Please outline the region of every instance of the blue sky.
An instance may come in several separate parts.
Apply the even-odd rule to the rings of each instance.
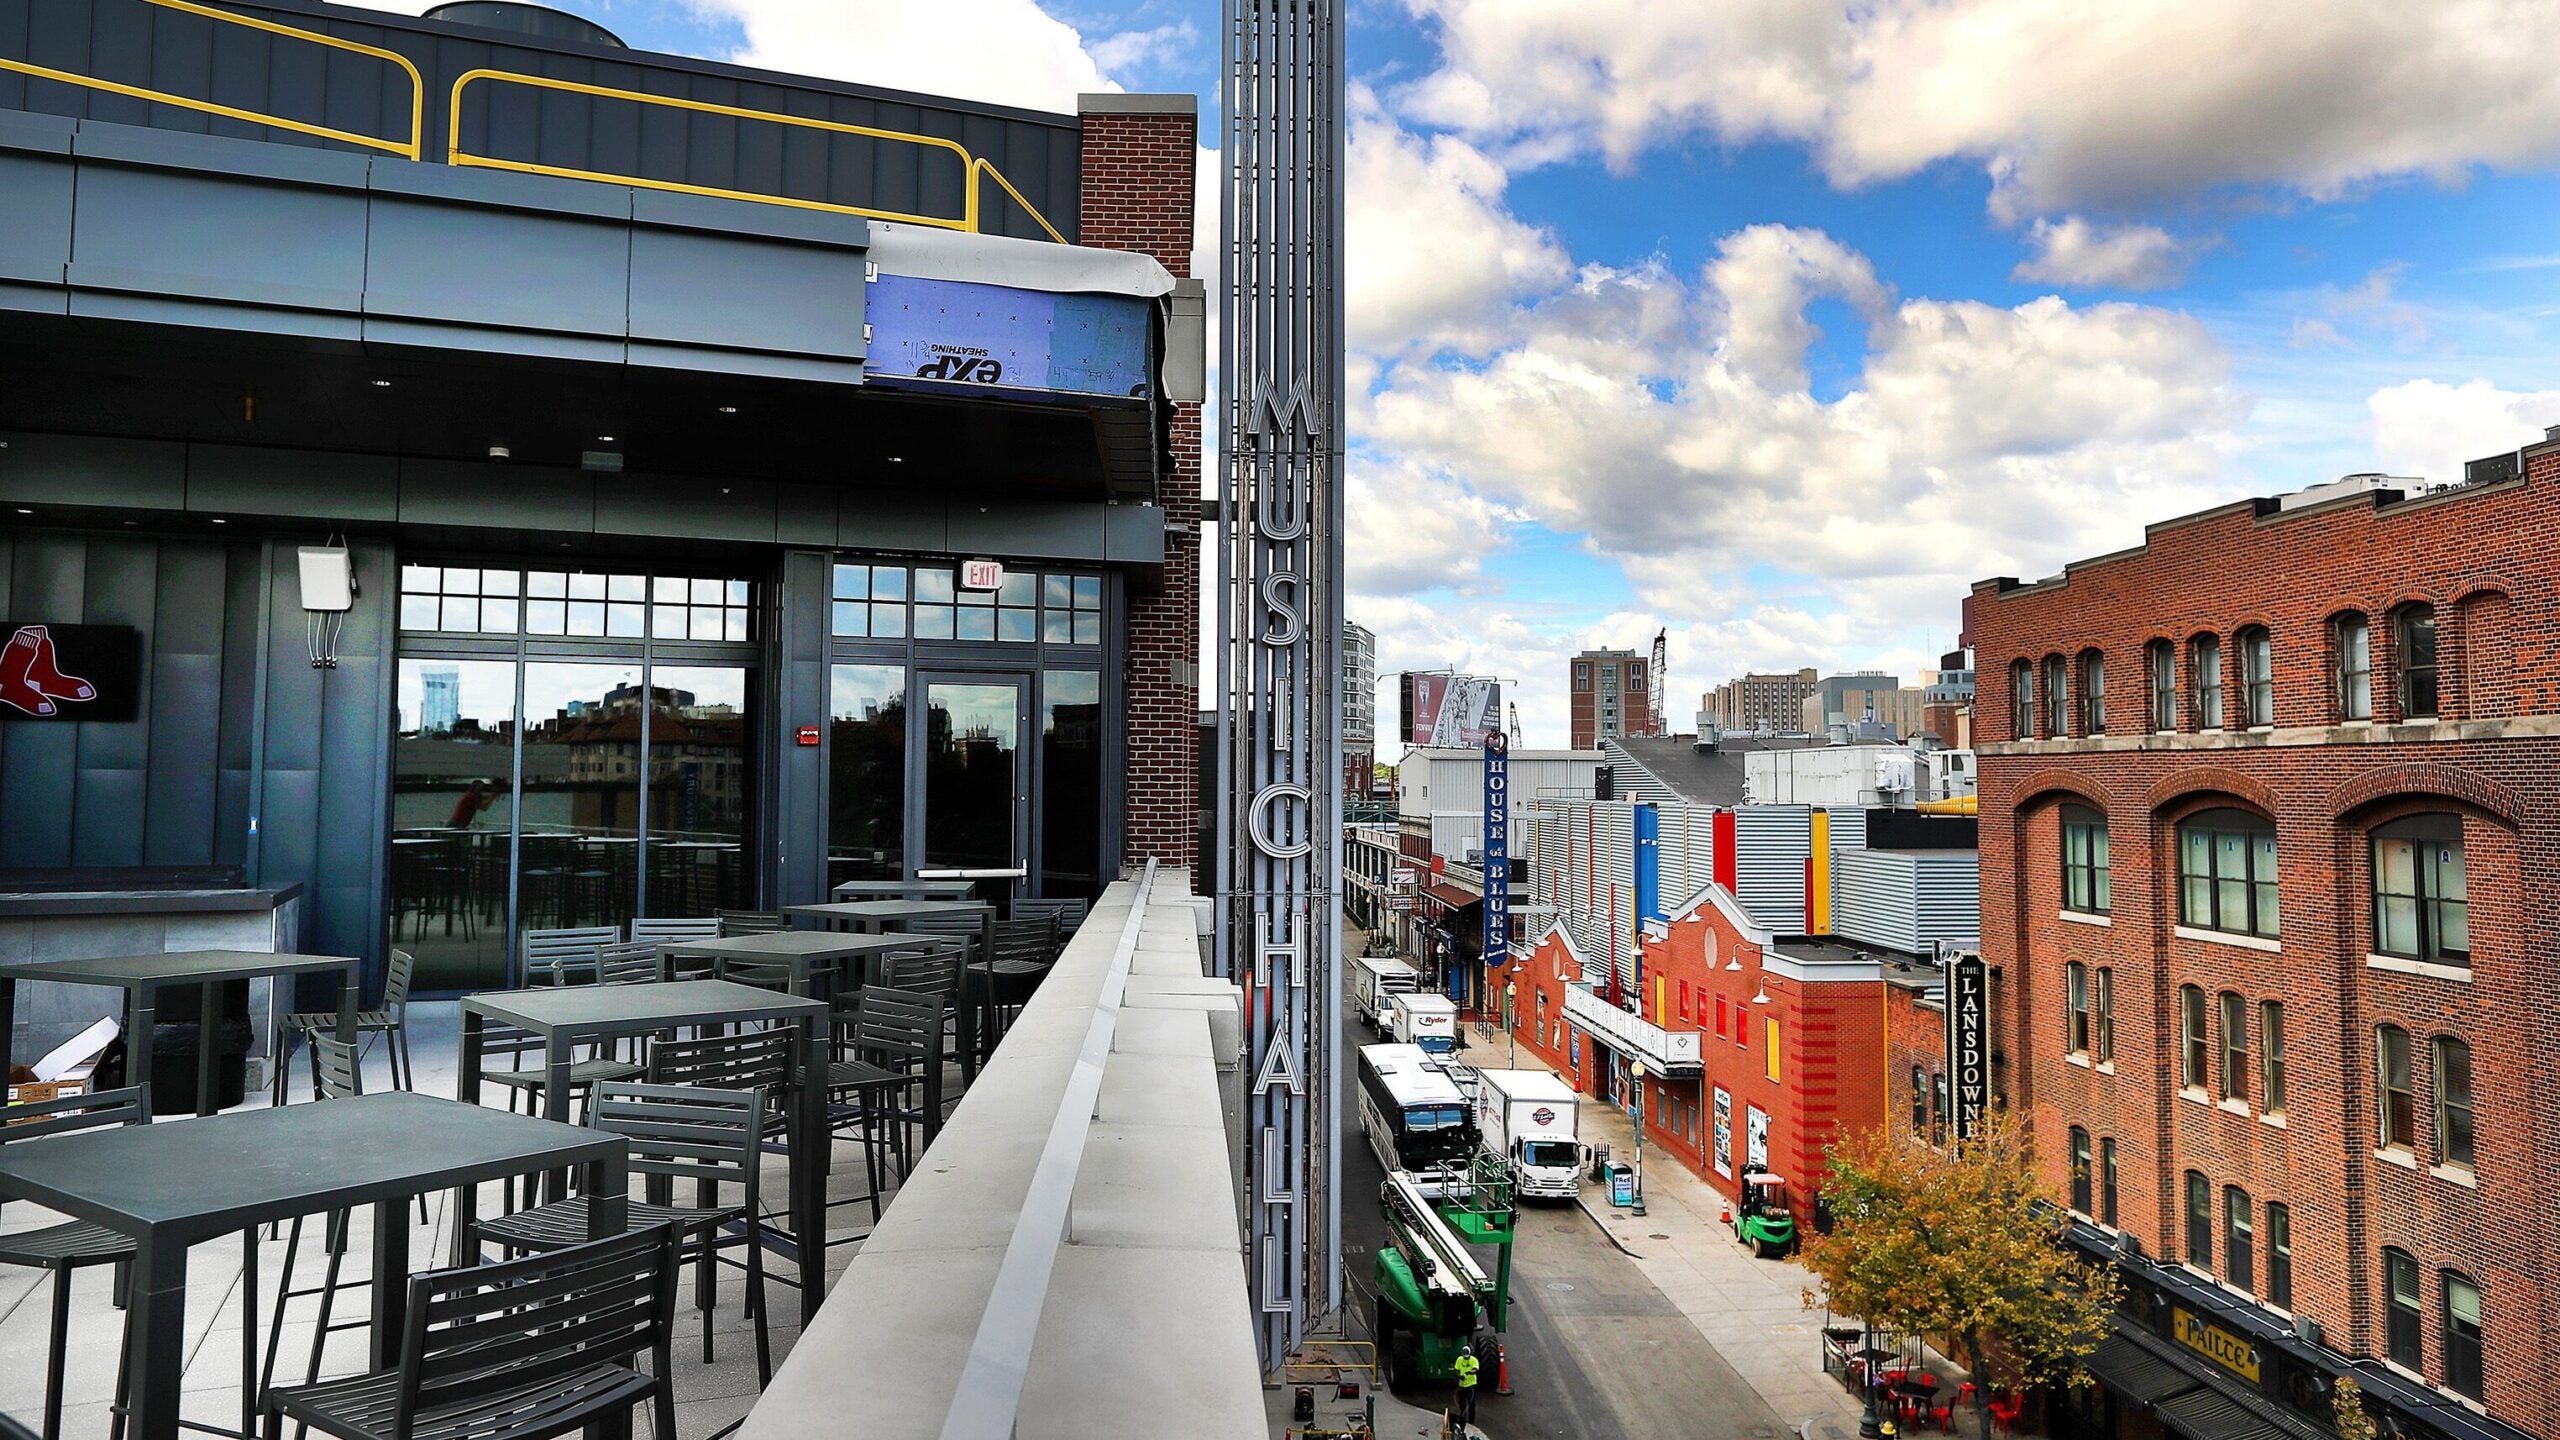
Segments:
[[[1831,10],[1790,0],[1375,0],[1351,9],[1352,614],[1380,631],[1381,670],[1447,666],[1516,678],[1532,744],[1563,739],[1563,660],[1586,643],[1643,644],[1668,629],[1673,717],[1741,668],[1880,666],[1912,674],[1952,641],[1966,584],[2136,542],[2144,522],[2363,470],[2444,475],[2560,422],[2552,365],[2560,291],[2560,81],[2519,37],[2550,31],[2560,0],[2454,7],[2367,0],[2125,0],[2102,10],[2044,0],[1872,0]],[[1215,7],[1175,0],[563,0],[642,46],[1056,109],[1087,88],[1186,89],[1204,96],[1203,144],[1214,145]]]

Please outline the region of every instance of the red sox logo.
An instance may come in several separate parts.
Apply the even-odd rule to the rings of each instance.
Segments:
[[[46,625],[28,625],[19,627],[0,650],[0,703],[33,716],[48,717],[57,713],[56,701],[85,702],[96,699],[96,688],[84,678],[66,675],[58,667],[54,642]]]

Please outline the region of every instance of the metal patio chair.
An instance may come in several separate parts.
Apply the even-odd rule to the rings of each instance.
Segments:
[[[689,1207],[650,1197],[629,1201],[629,1222],[635,1230],[666,1226],[694,1247],[704,1364],[714,1360],[715,1249],[728,1244],[747,1245],[747,1308],[754,1321],[760,1383],[770,1381],[771,1365],[759,1222],[761,1139],[765,1124],[765,1096],[761,1091],[604,1081],[592,1094],[588,1124],[626,1139],[629,1174],[643,1179],[652,1194],[665,1194],[676,1180],[697,1182],[696,1204]],[[585,1241],[591,1197],[581,1195],[475,1223],[465,1249],[486,1241],[512,1250],[539,1252],[571,1248]],[[742,1196],[736,1205],[719,1204],[719,1187],[739,1185]],[[743,1234],[723,1234],[732,1221],[747,1221]]]
[[[631,944],[647,944],[653,953],[662,944],[717,938],[724,933],[720,915],[695,917],[654,917],[633,919],[628,926]],[[672,978],[699,978],[711,973],[707,959],[679,957]]]
[[[724,909],[715,911],[720,936],[725,937],[750,934],[772,933],[791,928],[788,918],[779,911]]]
[[[646,983],[654,983],[660,978],[656,944],[648,941],[615,942],[599,947],[597,954],[597,978],[599,983],[608,985]]]
[[[409,951],[393,948],[386,968],[382,1007],[358,1012],[356,1027],[359,1038],[377,1034],[387,1036],[386,1050],[394,1090],[414,1090],[415,1079],[406,1024],[406,1012],[415,969],[414,957]],[[298,1038],[335,1034],[338,1014],[333,1010],[288,1013],[279,1022],[284,1032]],[[275,1058],[272,1104],[283,1105],[288,1057],[281,1055]]]
[[[622,941],[618,926],[590,926],[560,929],[527,930],[523,933],[521,950],[522,970],[521,983],[527,986],[594,983],[600,949]]]
[[[1082,897],[1058,897],[1054,898],[1020,898],[1011,903],[1011,916],[1017,920],[1047,915],[1057,917],[1060,939],[1071,938],[1088,916],[1090,902]]]
[[[827,1081],[832,1128],[858,1127],[863,1144],[868,1194],[829,1203],[833,1206],[868,1201],[876,1225],[887,1165],[895,1160],[903,1174],[913,1161],[908,1127],[938,1113],[939,1030],[945,1005],[931,994],[869,984],[831,1006],[839,1056],[828,1064]]]
[[[332,1324],[333,1303],[340,1290],[370,1287],[370,1279],[342,1281],[339,1274],[348,1245],[349,1210],[339,1209],[327,1214],[325,1236],[328,1258],[320,1285],[298,1290],[291,1285],[305,1217],[297,1215],[290,1222],[260,1379],[261,1388],[272,1387],[286,1312],[292,1300],[317,1295],[319,1306],[303,1383],[317,1381],[328,1334],[370,1327],[366,1316]],[[357,1049],[326,1034],[308,1036],[315,1101],[323,1102],[362,1094]],[[419,1197],[420,1220],[428,1218],[424,1194]]]
[[[532,1258],[425,1274],[411,1279],[398,1365],[312,1385],[266,1390],[264,1435],[279,1440],[285,1419],[346,1440],[409,1440],[537,1440],[575,1432],[593,1420],[606,1429],[644,1399],[652,1404],[655,1433],[662,1440],[675,1436],[670,1360],[675,1282],[675,1236],[668,1225],[651,1225],[616,1237],[553,1247]],[[634,1364],[644,1351],[650,1358],[647,1373]]]
[[[93,1222],[75,1220],[0,1237],[0,1264],[43,1270],[52,1276],[52,1296],[42,1428],[43,1440],[58,1440],[61,1427],[62,1389],[73,1270],[125,1262],[135,1254],[131,1238]],[[0,1114],[0,1146],[108,1126],[149,1123],[143,1087],[126,1088],[8,1105]],[[123,1398],[128,1376],[127,1351],[120,1345],[111,1433],[120,1438],[124,1430]]]

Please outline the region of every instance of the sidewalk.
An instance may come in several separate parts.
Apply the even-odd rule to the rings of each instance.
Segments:
[[[1584,1181],[1581,1206],[1708,1342],[1781,1418],[1798,1424],[1802,1433],[1822,1440],[1827,1426],[1843,1437],[1854,1434],[1859,1408],[1838,1380],[1822,1370],[1819,1310],[1805,1310],[1801,1295],[1814,1284],[1809,1272],[1790,1262],[1755,1259],[1717,1219],[1725,1204],[1721,1196],[1671,1158],[1649,1159],[1643,1170],[1646,1216],[1610,1206],[1605,1187]],[[1609,1145],[1613,1159],[1633,1158],[1634,1128],[1627,1114],[1585,1096],[1581,1109],[1581,1142]],[[1547,1068],[1539,1057],[1523,1049],[1517,1062],[1523,1067]]]

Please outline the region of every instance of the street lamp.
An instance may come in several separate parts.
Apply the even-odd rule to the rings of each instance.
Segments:
[[[1517,1031],[1517,1017],[1516,1004],[1517,986],[1515,978],[1506,985],[1505,996],[1505,1027],[1509,1034],[1510,1068],[1516,1069]]]
[[[1646,1073],[1644,1063],[1639,1059],[1630,1062],[1630,1070],[1634,1103],[1635,1171],[1632,1214],[1640,1217],[1646,1215],[1643,1187],[1644,1119],[1644,1101],[1642,1086]]]

